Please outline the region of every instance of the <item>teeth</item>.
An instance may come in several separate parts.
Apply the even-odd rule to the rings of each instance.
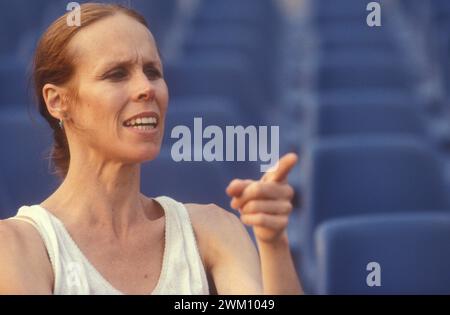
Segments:
[[[137,126],[132,126],[132,128],[139,130],[149,130],[157,128],[154,126],[145,126],[139,125]]]
[[[144,117],[142,118],[134,119],[126,123],[126,126],[134,126],[144,124],[157,124],[157,119],[154,117]]]

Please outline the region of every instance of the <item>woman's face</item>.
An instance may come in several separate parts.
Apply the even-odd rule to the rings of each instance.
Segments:
[[[75,56],[74,60],[76,67],[75,83],[77,90],[76,104],[70,108],[70,118],[81,131],[70,126],[66,130],[70,143],[72,137],[85,149],[84,144],[107,159],[128,163],[137,163],[153,159],[158,155],[163,137],[165,116],[168,104],[168,89],[164,79],[162,66],[154,38],[146,27],[132,18],[121,13],[95,23],[78,33],[72,40],[69,46]]]

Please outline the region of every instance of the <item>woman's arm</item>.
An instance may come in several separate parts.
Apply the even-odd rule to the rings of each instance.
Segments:
[[[45,266],[45,247],[41,245],[42,241],[34,239],[39,238],[36,231],[32,231],[33,227],[29,227],[27,223],[16,222],[0,221],[0,295],[25,295],[36,294],[40,295],[47,294],[52,294],[52,288],[48,273],[48,266]],[[29,235],[31,239],[27,238]]]
[[[287,236],[278,242],[280,243],[273,244],[258,243],[261,258],[262,270],[264,293],[277,295],[278,294],[288,295],[297,294],[303,294],[303,292],[295,269],[290,250]]]
[[[303,293],[294,265],[290,251],[286,229],[288,224],[288,218],[292,210],[292,199],[295,192],[287,182],[287,177],[290,171],[295,165],[298,159],[295,154],[288,154],[281,159],[274,169],[268,172],[258,181],[244,180],[234,180],[227,189],[227,193],[232,197],[231,207],[240,210],[242,222],[253,227],[260,255],[264,294],[299,294]]]
[[[212,283],[210,283],[210,293],[224,295],[247,294],[263,294],[260,263],[257,251],[251,239],[244,226],[240,221],[237,216],[213,204],[206,205],[188,204],[187,205],[196,236],[201,256],[205,266],[206,271]]]
[[[285,183],[277,183],[267,177],[262,181],[233,181],[226,191],[233,196],[232,206],[241,209],[241,219],[229,212],[214,205],[187,205],[191,216],[200,250],[207,271],[214,284],[218,294],[245,294],[249,295],[262,294],[301,294],[302,290],[293,263],[286,234],[286,228],[289,214],[292,208],[291,202],[293,191],[291,187]],[[253,226],[259,250],[259,255],[242,222]],[[279,170],[287,173],[292,166],[286,165],[286,160],[282,160],[282,166]]]

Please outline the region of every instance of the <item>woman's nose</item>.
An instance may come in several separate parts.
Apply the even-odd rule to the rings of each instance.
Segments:
[[[137,76],[139,77],[134,81],[136,85],[136,88],[134,92],[135,97],[135,101],[146,102],[152,101],[155,97],[155,88],[154,84],[144,75],[142,74]]]

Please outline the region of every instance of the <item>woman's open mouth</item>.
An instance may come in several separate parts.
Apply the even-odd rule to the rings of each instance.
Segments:
[[[143,118],[134,119],[128,122],[124,123],[124,127],[129,127],[140,130],[148,130],[157,128],[158,122],[157,118],[153,117],[145,117]]]
[[[133,131],[143,134],[151,134],[157,131],[159,123],[159,116],[154,112],[145,112],[134,116],[123,123],[123,126]]]

